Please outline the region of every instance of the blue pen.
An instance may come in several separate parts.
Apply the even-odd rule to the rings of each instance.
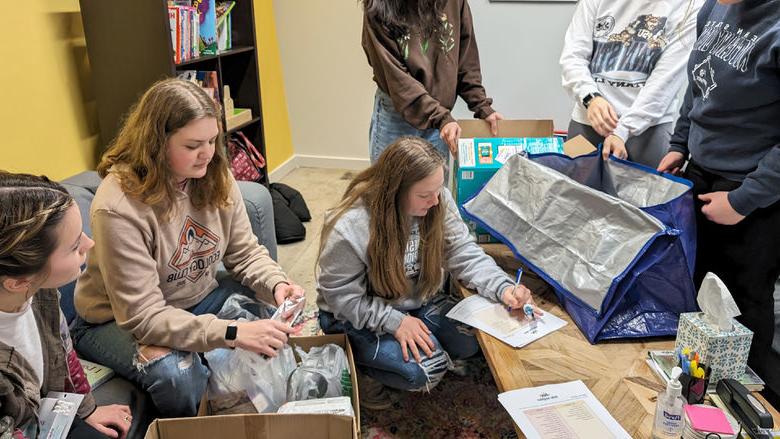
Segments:
[[[516,276],[516,280],[512,291],[514,292],[520,284],[520,281],[522,277],[523,272],[523,268],[518,268]],[[511,307],[507,306],[506,307],[507,311],[511,311]]]

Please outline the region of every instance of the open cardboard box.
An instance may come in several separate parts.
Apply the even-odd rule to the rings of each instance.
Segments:
[[[350,369],[353,390],[352,401],[355,417],[317,414],[250,414],[210,416],[206,394],[201,402],[198,417],[189,418],[157,419],[148,428],[145,439],[181,439],[204,438],[245,439],[336,439],[347,438],[358,439],[360,432],[360,418],[359,393],[353,355],[347,337],[343,334],[332,334],[328,335],[305,337],[290,337],[290,346],[299,346],[306,352],[313,347],[333,343],[345,349]]]
[[[483,120],[475,119],[457,121],[461,128],[460,138],[464,139],[475,138],[515,138],[538,137],[552,137],[554,133],[553,120],[498,120],[498,136],[492,136],[489,123]],[[462,166],[458,164],[455,168],[455,188],[453,192],[459,205],[465,202],[483,187],[501,166],[503,162],[499,163],[494,157],[488,157],[487,163],[480,163],[481,160],[476,160],[468,166]],[[564,143],[563,148],[566,155],[573,157],[593,152],[597,149],[581,135]],[[474,232],[479,243],[499,242],[485,230],[467,220],[468,227]],[[474,155],[479,154],[475,150]]]

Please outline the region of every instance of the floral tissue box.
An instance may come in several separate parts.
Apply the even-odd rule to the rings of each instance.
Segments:
[[[686,348],[699,353],[703,363],[711,368],[710,382],[714,383],[721,379],[726,378],[740,379],[745,371],[753,333],[734,319],[732,331],[721,331],[717,326],[710,324],[701,311],[694,313],[682,313],[680,316],[675,348],[681,350]]]

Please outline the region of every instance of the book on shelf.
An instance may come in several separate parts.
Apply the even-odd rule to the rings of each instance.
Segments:
[[[649,350],[647,362],[650,368],[667,384],[670,380],[671,371],[673,367],[678,366],[678,360],[674,350]],[[747,365],[745,372],[739,380],[749,391],[753,392],[762,391],[766,383]],[[715,392],[715,387],[717,383],[710,382],[707,393],[711,393]]]
[[[177,77],[180,79],[187,80],[195,83],[201,87],[214,100],[221,105],[221,100],[217,71],[181,70],[177,72]]]
[[[232,16],[231,12],[235,5],[235,1],[224,1],[226,2],[221,2],[216,5],[216,21],[217,43],[217,47],[219,51],[228,50],[232,48],[232,40],[231,36],[232,32]]]
[[[199,14],[196,8],[183,1],[174,1],[168,3],[168,16],[171,35],[172,46],[174,54],[174,62],[178,64],[200,56],[201,52],[199,44]]]
[[[216,7],[215,0],[192,0],[191,5],[196,8],[200,15],[199,24],[200,49],[202,54],[209,54],[213,55],[217,53],[216,15]]]
[[[79,359],[80,362],[91,388],[94,389],[96,388],[114,376],[115,372],[111,368],[83,359]]]

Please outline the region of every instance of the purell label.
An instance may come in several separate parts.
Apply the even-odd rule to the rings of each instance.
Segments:
[[[681,415],[674,415],[669,413],[665,411],[663,411],[663,413],[665,420],[674,421],[681,421]]]

